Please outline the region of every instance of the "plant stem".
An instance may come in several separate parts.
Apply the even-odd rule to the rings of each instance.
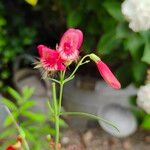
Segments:
[[[59,143],[59,121],[58,106],[56,92],[56,85],[53,81],[52,86],[53,99],[54,103],[54,110],[55,124],[56,135],[55,138],[55,144],[56,142],[55,150],[57,150],[57,146]]]
[[[87,54],[89,55],[85,55],[79,62],[74,70],[69,77],[64,80],[64,84],[65,83],[71,80],[79,67],[83,64],[86,64],[81,62],[83,62],[85,58],[89,57],[91,55]],[[88,63],[90,61],[85,62]]]
[[[62,73],[61,71],[60,78],[60,85],[59,98],[59,112],[60,114],[62,102],[63,90],[64,83],[65,71],[63,71]]]
[[[30,150],[29,146],[25,138],[25,134],[23,130],[18,124],[14,117],[8,108],[9,107],[4,106],[6,110],[10,116],[16,127],[22,139],[24,146],[26,150]]]

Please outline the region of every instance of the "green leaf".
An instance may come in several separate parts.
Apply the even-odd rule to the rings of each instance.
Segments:
[[[24,129],[25,134],[27,139],[31,142],[37,142],[37,139],[34,134],[29,131],[30,130]]]
[[[24,132],[23,128],[19,127],[19,132],[22,138],[25,138],[26,136],[25,132]]]
[[[137,34],[132,34],[129,36],[128,37],[124,44],[125,44],[125,49],[129,50],[130,53],[134,60],[139,60],[141,58],[143,51],[139,48],[142,46],[143,42],[143,41],[142,37]]]
[[[118,21],[123,21],[124,19],[124,18],[121,11],[121,3],[120,3],[116,1],[105,1],[103,4],[104,7],[111,16]]]
[[[13,121],[12,116],[9,115],[9,117],[8,115],[4,122],[4,126],[6,127],[12,124],[13,124],[14,120]],[[12,112],[12,114],[15,120],[17,120],[18,116],[19,116],[19,113],[17,112]]]
[[[79,11],[75,10],[73,11],[68,14],[67,21],[67,26],[70,27],[77,27],[80,23],[82,19],[82,16]]]
[[[142,128],[146,129],[150,129],[150,115],[146,115],[143,120],[142,124],[141,125]]]
[[[12,111],[17,110],[17,107],[13,102],[6,98],[2,98],[1,101]]]
[[[39,0],[25,0],[27,3],[33,6],[37,6],[36,5],[38,1]]]
[[[7,138],[17,132],[16,128],[10,127],[12,128],[7,129],[0,133],[0,137],[1,139],[6,138]]]
[[[106,33],[101,37],[101,38],[98,43],[97,45],[98,53],[101,55],[105,55],[111,53],[113,49],[114,49],[119,46],[120,42],[120,40],[118,39],[116,39],[115,31],[111,31]]]
[[[22,99],[22,97],[17,91],[10,87],[8,87],[8,91],[11,96],[17,101],[21,101]]]
[[[137,120],[140,125],[142,121],[144,116],[145,116],[145,112],[141,109],[137,107],[132,107],[131,110],[134,115],[137,119]]]
[[[24,100],[28,100],[33,94],[34,92],[34,88],[29,87],[25,86],[26,87],[23,87],[22,93]]]
[[[1,15],[0,17],[0,27],[6,25],[7,22],[6,21]]]
[[[60,118],[59,121],[59,125],[62,127],[66,127],[64,128],[68,127],[68,126],[64,120]],[[55,123],[55,118],[53,117],[51,117],[50,120],[52,123]]]
[[[126,28],[126,24],[122,23],[121,23],[117,25],[116,32],[116,38],[118,39],[123,38],[125,38],[131,35],[128,34],[130,34],[129,30]]]
[[[119,69],[116,71],[116,75],[118,79],[121,83],[122,88],[126,87],[128,85],[132,82],[132,75],[131,64],[127,62],[125,64],[121,65]]]
[[[22,112],[29,109],[30,108],[34,106],[35,106],[36,102],[35,104],[35,101],[29,101],[25,102],[22,106],[21,105],[19,109],[20,111],[21,112]]]
[[[132,106],[136,106],[136,102],[137,96],[135,95],[129,97],[129,102]]]
[[[144,53],[142,57],[142,61],[150,65],[150,42],[146,42],[144,50]]]
[[[70,115],[81,116],[86,117],[97,120],[102,121],[107,124],[113,127],[115,128],[113,129],[115,129],[119,132],[118,128],[111,122],[102,118],[102,117],[94,115],[89,113],[83,112],[62,112],[61,115]]]
[[[26,112],[22,112],[22,115],[28,118],[29,119],[33,120],[34,121],[42,122],[45,121],[46,117],[45,119],[45,116],[39,113],[34,113],[30,111],[24,111]]]
[[[136,61],[138,62],[133,62],[132,65],[132,71],[133,79],[137,85],[140,85],[144,82],[146,74],[147,69],[147,65],[145,63],[141,62],[140,62]]]

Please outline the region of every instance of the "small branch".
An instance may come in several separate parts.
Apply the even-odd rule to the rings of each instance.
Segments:
[[[59,84],[61,83],[57,80],[49,77],[48,79],[50,79],[50,80]]]
[[[54,110],[53,110],[51,105],[48,99],[47,101],[48,107],[51,112],[54,113]]]
[[[74,76],[75,73],[75,74],[79,67],[82,65],[88,63],[89,61],[85,61],[85,62],[83,62],[85,58],[89,57],[90,55],[86,55],[81,59],[75,68],[74,71],[71,73],[71,75],[67,78],[64,81],[65,84],[67,81],[70,81],[72,77]],[[83,63],[82,62],[83,62]]]

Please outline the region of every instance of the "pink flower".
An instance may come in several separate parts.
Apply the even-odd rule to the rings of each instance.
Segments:
[[[59,53],[55,50],[53,50],[43,45],[40,45],[36,48],[38,48],[38,50],[40,57],[40,65],[37,66],[38,69],[38,67],[42,67],[46,70],[44,71],[62,71],[66,69],[63,63],[65,62],[60,58]]]
[[[76,61],[79,57],[79,49],[82,43],[83,39],[83,35],[81,31],[77,29],[76,29],[71,28],[67,30],[62,37],[59,44],[56,49],[57,49],[57,50],[59,53],[61,58],[67,62],[69,62]]]
[[[115,89],[120,89],[121,88],[121,84],[120,83],[113,74],[110,70],[108,66],[103,62],[102,62],[100,58],[94,54],[90,54],[90,58],[94,61],[95,61],[96,64],[101,75],[108,85],[109,85]]]

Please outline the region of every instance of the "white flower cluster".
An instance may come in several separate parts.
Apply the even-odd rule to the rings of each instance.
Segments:
[[[144,30],[146,30],[150,29],[150,0],[125,0],[122,4],[122,12],[126,18],[129,22],[129,26],[132,30],[136,32]]]
[[[141,86],[137,94],[137,105],[142,108],[149,114],[150,114],[150,84],[146,84],[145,86]]]

